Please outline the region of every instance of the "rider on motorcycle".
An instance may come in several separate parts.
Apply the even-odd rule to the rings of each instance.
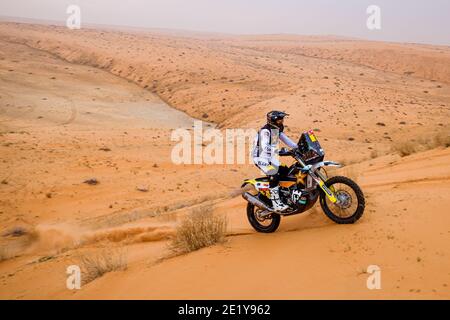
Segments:
[[[283,123],[285,118],[288,114],[281,111],[272,111],[267,114],[267,124],[260,129],[255,137],[253,146],[252,155],[255,165],[263,171],[263,173],[269,177],[270,197],[272,204],[274,210],[280,212],[284,211],[290,207],[282,202],[279,193],[279,187],[278,185],[281,177],[287,175],[288,166],[280,165],[278,157],[279,152],[278,147],[278,140],[280,140],[290,148],[296,148],[297,144],[290,139],[283,131],[284,127]]]

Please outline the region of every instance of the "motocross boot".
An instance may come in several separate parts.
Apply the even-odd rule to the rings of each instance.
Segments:
[[[272,206],[275,211],[278,212],[282,212],[289,208],[289,206],[283,203],[280,197],[279,192],[279,186],[277,186],[275,187],[270,189],[270,198],[272,202]]]

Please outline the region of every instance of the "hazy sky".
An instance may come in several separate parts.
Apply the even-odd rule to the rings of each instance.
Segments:
[[[67,17],[66,11],[67,5],[74,4],[81,6],[81,23],[89,23],[143,27],[179,29],[243,34],[280,33],[309,34],[331,34],[358,37],[369,39],[406,42],[417,42],[450,45],[450,0],[298,0],[91,0],[0,0],[0,16],[10,16],[61,21],[65,21]],[[369,30],[366,26],[367,15],[366,10],[369,5],[378,5],[381,9],[381,30]]]

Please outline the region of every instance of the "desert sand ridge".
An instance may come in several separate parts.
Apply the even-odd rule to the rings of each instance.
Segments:
[[[63,27],[0,22],[0,254],[0,299],[179,298],[307,299],[316,298],[448,299],[450,295],[450,226],[449,213],[450,150],[446,141],[450,128],[449,48],[289,35],[190,37],[141,32],[84,29],[71,31]],[[169,159],[174,142],[169,139],[174,128],[191,126],[195,118],[213,122],[222,128],[257,128],[263,124],[266,111],[279,108],[291,114],[287,121],[287,133],[295,140],[302,131],[313,128],[325,150],[327,159],[345,162],[346,167],[332,174],[344,174],[358,181],[367,196],[367,212],[356,225],[335,225],[317,208],[298,216],[283,219],[279,231],[271,235],[256,234],[245,219],[245,202],[234,192],[244,179],[260,174],[253,165],[176,165]],[[191,210],[206,205],[229,220],[227,242],[181,256],[170,257],[168,245],[179,223]],[[86,284],[79,292],[66,289],[66,268],[87,254],[103,252],[109,248],[126,253],[127,270],[110,272]],[[382,290],[368,290],[366,268],[373,263],[382,269]]]
[[[2,23],[3,38],[9,41],[16,41],[52,53],[69,61],[99,67],[132,81],[154,92],[162,99],[174,107],[180,109],[197,118],[208,117],[212,122],[220,123],[245,109],[273,98],[289,95],[295,95],[304,88],[301,83],[320,80],[320,74],[325,74],[329,70],[346,68],[344,62],[361,66],[360,74],[365,72],[364,67],[398,74],[400,79],[416,77],[427,80],[450,83],[450,51],[447,47],[431,46],[426,48],[419,46],[361,41],[343,42],[333,40],[321,42],[308,41],[309,37],[281,36],[247,36],[243,37],[245,43],[224,38],[213,42],[202,39],[187,39],[180,37],[149,34],[128,34],[124,32],[103,31],[99,32],[92,29],[70,30],[64,27],[10,23]],[[327,59],[310,63],[318,70],[319,76],[315,76],[310,70],[301,72],[301,64],[309,64],[313,58]],[[203,93],[196,96],[191,93],[195,90]],[[264,43],[260,41],[266,37],[271,40]],[[239,52],[239,59],[234,55]],[[212,112],[218,109],[222,112]]]

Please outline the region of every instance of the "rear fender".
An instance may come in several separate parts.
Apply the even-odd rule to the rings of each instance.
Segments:
[[[265,181],[259,181],[255,179],[246,179],[242,185],[241,184],[241,188],[243,188],[248,185],[252,185],[257,191],[267,197],[270,197],[269,183]]]
[[[249,185],[254,185],[256,188],[256,180],[254,179],[246,179],[241,186],[241,188],[246,187],[244,186],[251,184]]]

